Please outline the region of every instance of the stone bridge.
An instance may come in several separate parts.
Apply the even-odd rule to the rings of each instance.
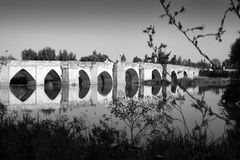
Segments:
[[[162,65],[158,64],[147,63],[109,62],[90,62],[68,61],[67,62],[61,61],[0,61],[0,86],[8,86],[11,84],[29,84],[44,85],[49,83],[47,82],[54,82],[76,86],[77,85],[87,86],[91,84],[98,84],[100,89],[105,86],[103,85],[109,83],[115,84],[113,83],[125,84],[129,82],[136,84],[144,81],[153,80],[157,81],[165,78],[170,81],[173,78],[177,78],[177,79],[185,77],[193,78],[198,76],[199,71],[200,70],[196,68],[177,65],[173,65],[167,64],[167,71],[168,73],[165,77],[163,74],[163,69]]]

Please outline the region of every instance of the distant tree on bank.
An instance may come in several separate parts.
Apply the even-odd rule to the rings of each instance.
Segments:
[[[222,68],[221,61],[217,58],[213,58],[212,61],[214,64],[213,68],[214,66],[214,70],[220,70]]]
[[[177,62],[177,59],[175,54],[172,59],[170,61],[171,64],[175,64],[176,66]]]
[[[181,65],[182,63],[182,57],[180,55],[177,59],[177,65]]]
[[[87,56],[83,57],[80,58],[80,61],[86,61],[101,62],[105,62],[107,60],[111,61],[107,55],[103,54],[102,54],[99,52],[98,54],[96,50],[94,50],[92,55]]]
[[[231,49],[231,51],[229,57],[230,57],[230,61],[234,66],[235,67],[239,69],[240,69],[240,37],[232,44]]]
[[[38,57],[37,52],[31,49],[26,50],[26,49],[22,51],[21,56],[22,60],[38,60]]]
[[[38,52],[38,60],[56,60],[56,57],[55,50],[49,47],[45,47],[47,48],[44,48]]]
[[[119,56],[121,57],[121,62],[126,62],[126,58],[124,54]]]
[[[149,55],[145,54],[143,61],[143,62],[148,63],[151,58],[147,56]]]
[[[26,49],[22,51],[21,56],[22,60],[58,60],[63,61],[76,60],[76,55],[71,52],[69,54],[68,51],[64,49],[65,50],[60,50],[58,55],[56,55],[55,50],[49,47],[47,47],[37,52],[31,49],[26,50]]]
[[[136,56],[133,58],[133,62],[142,62],[142,59]]]
[[[0,56],[0,60],[16,60],[15,56],[14,58],[11,54],[7,56]]]
[[[76,55],[71,52],[69,54],[68,51],[64,49],[65,50],[60,50],[59,53],[56,58],[58,59],[56,60],[63,61],[69,61],[76,60]]]

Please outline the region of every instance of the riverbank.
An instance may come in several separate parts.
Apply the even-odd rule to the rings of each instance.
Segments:
[[[99,125],[94,125],[90,128],[87,127],[85,121],[81,117],[75,118],[70,122],[66,117],[62,117],[54,121],[50,120],[46,120],[42,121],[38,119],[33,119],[25,115],[22,120],[15,119],[14,116],[7,116],[6,113],[5,106],[1,105],[0,120],[0,135],[1,139],[0,148],[1,146],[0,154],[1,160],[8,159],[41,159],[48,160],[71,159],[75,160],[84,159],[88,160],[97,159],[135,159],[146,160],[165,159],[169,160],[204,159],[235,159],[239,158],[239,138],[239,134],[235,134],[234,140],[230,132],[227,137],[222,137],[216,140],[210,140],[205,137],[189,134],[176,134],[174,129],[164,132],[155,133],[152,138],[148,140],[144,146],[139,145],[137,142],[131,143],[123,131],[110,126],[106,120],[101,120]]]

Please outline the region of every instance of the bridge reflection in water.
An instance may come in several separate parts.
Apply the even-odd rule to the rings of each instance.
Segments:
[[[78,116],[84,117],[92,123],[98,123],[101,118],[105,115],[111,115],[111,111],[108,107],[109,102],[113,101],[120,97],[124,96],[141,100],[153,100],[156,95],[159,100],[167,100],[172,96],[184,95],[186,99],[183,108],[183,113],[186,113],[186,120],[190,128],[195,126],[191,122],[202,120],[201,118],[194,108],[190,107],[192,103],[192,99],[188,98],[186,93],[178,86],[173,84],[167,86],[159,84],[153,86],[149,86],[132,83],[127,83],[126,85],[116,84],[108,84],[100,83],[102,80],[99,78],[99,85],[91,85],[88,83],[78,86],[60,85],[56,83],[52,83],[42,86],[17,86],[11,85],[10,87],[0,88],[0,102],[5,104],[8,106],[9,112],[16,111],[17,115],[30,114],[34,117],[39,117],[43,119],[48,118],[54,118],[60,115],[67,115],[69,118]],[[206,102],[211,106],[216,106],[216,108],[211,108],[217,113],[219,113],[219,109],[217,105],[220,99],[222,93],[221,89],[225,86],[216,86],[212,87],[206,86],[192,86],[186,90],[191,94],[201,98],[202,95],[206,95]],[[216,136],[223,132],[225,126],[222,120],[217,119],[217,120],[211,122],[211,126],[213,131]],[[181,118],[176,110],[169,109],[171,110],[169,114],[173,117]],[[119,127],[124,129],[124,124],[118,120],[114,120],[119,123]],[[174,122],[177,126],[182,126],[178,121]]]
[[[127,83],[126,85],[116,84],[112,84],[100,83],[103,81],[99,78],[99,85],[91,85],[88,83],[84,85],[75,86],[61,85],[57,83],[48,83],[43,86],[13,85],[0,89],[0,97],[1,103],[6,104],[10,108],[33,109],[31,110],[49,108],[53,108],[57,109],[63,107],[63,106],[67,108],[76,105],[79,107],[82,105],[96,106],[97,103],[107,103],[117,98],[122,91],[126,97],[133,98],[142,98],[147,97],[158,96],[164,99],[167,96],[167,86],[163,86],[160,84],[152,86],[141,85],[133,83]],[[171,94],[177,94],[184,91],[179,89],[176,85],[172,84],[169,88]],[[193,89],[189,89],[190,92]]]

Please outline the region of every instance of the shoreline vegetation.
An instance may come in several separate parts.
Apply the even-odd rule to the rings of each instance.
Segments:
[[[42,159],[47,160],[58,159],[84,159],[88,160],[97,159],[131,159],[150,160],[161,159],[172,160],[179,159],[177,160],[208,159],[238,159],[240,155],[239,151],[240,143],[240,138],[239,134],[229,132],[225,135],[215,140],[210,140],[203,135],[199,134],[194,136],[194,131],[191,135],[177,132],[173,129],[166,132],[160,132],[156,133],[148,140],[144,146],[137,143],[132,143],[128,139],[125,132],[110,126],[107,120],[100,120],[99,125],[94,125],[90,128],[87,127],[85,122],[81,117],[75,118],[69,121],[66,117],[61,117],[54,121],[50,120],[40,120],[37,118],[32,118],[24,114],[21,121],[12,115],[6,115],[6,106],[1,104],[0,117],[0,129],[1,145],[0,155],[1,159],[21,159]]]

